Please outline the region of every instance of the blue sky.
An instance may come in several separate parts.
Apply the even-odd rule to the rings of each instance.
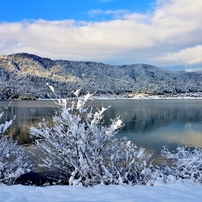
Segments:
[[[102,20],[102,18],[93,18],[96,16],[89,15],[90,10],[126,10],[132,12],[146,12],[152,8],[152,4],[156,2],[153,0],[129,0],[125,1],[121,0],[27,0],[29,1],[23,0],[1,0],[0,3],[1,12],[0,17],[0,21],[6,21],[11,22],[24,20],[25,19],[30,20],[34,19],[57,20],[64,20],[68,19],[81,20],[89,21]],[[111,16],[105,16],[105,20],[109,20]]]
[[[194,71],[202,69],[202,1],[196,0],[118,0],[31,0],[0,0],[0,6],[1,10],[0,17],[0,55],[9,54],[22,52],[26,52],[54,59],[81,60],[96,61],[116,65],[127,64],[144,63],[172,70],[181,70]]]

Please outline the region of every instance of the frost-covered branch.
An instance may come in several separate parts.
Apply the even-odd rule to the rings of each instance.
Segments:
[[[187,146],[179,146],[176,148],[176,152],[171,153],[168,149],[167,147],[164,147],[162,151],[162,156],[166,158],[166,159],[170,159],[172,162],[172,170],[175,171],[174,174],[177,178],[188,179],[192,181],[202,183],[202,149],[198,148],[191,149],[186,147]]]
[[[11,120],[0,124],[0,183],[4,183],[10,185],[14,184],[16,179],[22,175],[33,170],[35,168],[34,167],[29,157],[25,152],[23,148],[18,146],[17,143],[5,135],[5,133],[10,126],[11,126],[13,121]],[[3,116],[4,112],[3,111],[0,115],[0,121]]]
[[[48,126],[45,122],[39,123],[39,128],[31,127],[30,129],[32,136],[37,139],[36,143],[40,150],[44,152],[44,156],[42,160],[45,166],[51,169],[58,169],[69,178],[69,184],[74,185],[93,186],[99,184],[120,184],[124,183],[131,184],[142,184],[146,178],[145,171],[147,164],[147,162],[151,155],[146,153],[143,148],[138,148],[132,143],[125,138],[119,139],[116,136],[123,124],[120,118],[115,119],[111,121],[111,124],[107,125],[102,125],[104,113],[108,108],[94,109],[88,104],[90,98],[92,98],[93,94],[88,94],[83,98],[79,98],[79,91],[75,91],[76,100],[69,101],[65,99],[59,99],[58,102],[59,109],[52,118],[52,124]]]

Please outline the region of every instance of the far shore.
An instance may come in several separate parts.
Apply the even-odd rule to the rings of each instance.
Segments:
[[[106,94],[100,95],[96,95],[92,96],[91,101],[92,99],[95,100],[146,100],[159,99],[157,100],[164,99],[168,99],[166,100],[172,99],[170,100],[179,99],[183,99],[198,100],[202,99],[202,93],[200,92],[196,92],[198,93],[190,93],[170,95],[171,94],[159,95],[150,95],[142,93],[137,94],[133,94],[119,95]],[[21,101],[19,100],[26,101],[51,101],[49,100],[55,101],[59,99],[67,99],[69,100],[76,99],[76,97],[69,97],[65,98],[65,97],[63,98],[46,98],[30,99],[18,99],[0,100],[1,101]],[[85,96],[86,95],[83,95],[79,96],[79,99],[83,99]]]
[[[141,95],[131,97],[121,96],[115,96],[111,95],[113,96],[93,96],[93,100],[146,100],[159,99],[157,100],[164,99],[168,99],[166,100],[172,99],[170,100],[179,99],[187,99],[198,100],[202,99],[202,96],[197,97],[187,96],[165,96],[159,95],[161,96],[157,95],[147,96],[139,96]],[[42,101],[58,100],[59,99],[36,99]],[[58,98],[61,99],[69,99],[67,100],[76,99],[74,98]],[[80,98],[82,99],[83,97],[81,96]]]

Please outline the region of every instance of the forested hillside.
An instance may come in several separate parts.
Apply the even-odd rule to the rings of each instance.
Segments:
[[[25,53],[16,54],[0,56],[0,99],[21,99],[44,98],[53,97],[46,84],[47,83],[54,87],[56,94],[62,97],[71,97],[74,91],[81,87],[82,87],[82,93],[91,92],[96,92],[97,95],[113,94],[114,95],[124,95],[128,93],[144,93],[156,95],[184,93],[189,92],[198,92],[202,91],[202,72],[170,71],[149,65],[143,64],[124,65],[116,66],[101,63],[85,61],[53,60]]]

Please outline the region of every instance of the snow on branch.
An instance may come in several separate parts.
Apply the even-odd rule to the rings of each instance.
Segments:
[[[65,173],[70,185],[94,186],[100,184],[120,184],[124,183],[129,184],[142,184],[147,178],[145,172],[148,161],[151,155],[145,152],[144,148],[138,148],[132,143],[125,138],[119,139],[117,138],[117,134],[123,125],[122,121],[119,117],[111,121],[111,125],[103,125],[104,112],[109,108],[93,109],[87,101],[92,98],[93,94],[88,94],[83,98],[79,98],[79,90],[75,93],[77,97],[76,100],[71,100],[58,99],[58,105],[59,107],[52,119],[52,123],[48,125],[46,122],[40,122],[38,128],[32,127],[30,129],[31,134],[36,140],[36,144],[40,150],[44,152],[43,158],[44,166],[45,166],[51,169],[56,169],[64,174]]]
[[[166,158],[166,159],[170,159],[172,162],[172,170],[174,170],[173,175],[175,175],[177,179],[178,178],[184,179],[188,179],[194,182],[202,183],[202,150],[201,148],[197,148],[191,149],[185,146],[179,146],[176,148],[176,152],[173,152],[173,153],[168,150],[168,147],[164,147],[162,151],[162,156]]]
[[[5,133],[10,126],[12,125],[13,121],[14,120],[10,120],[0,124],[0,183],[4,183],[8,185],[10,185],[14,184],[17,178],[26,173],[31,171],[35,168],[34,167],[29,157],[25,152],[23,148],[18,146],[17,143],[10,138],[5,135]],[[0,121],[2,118],[4,113],[3,111],[0,115]]]

